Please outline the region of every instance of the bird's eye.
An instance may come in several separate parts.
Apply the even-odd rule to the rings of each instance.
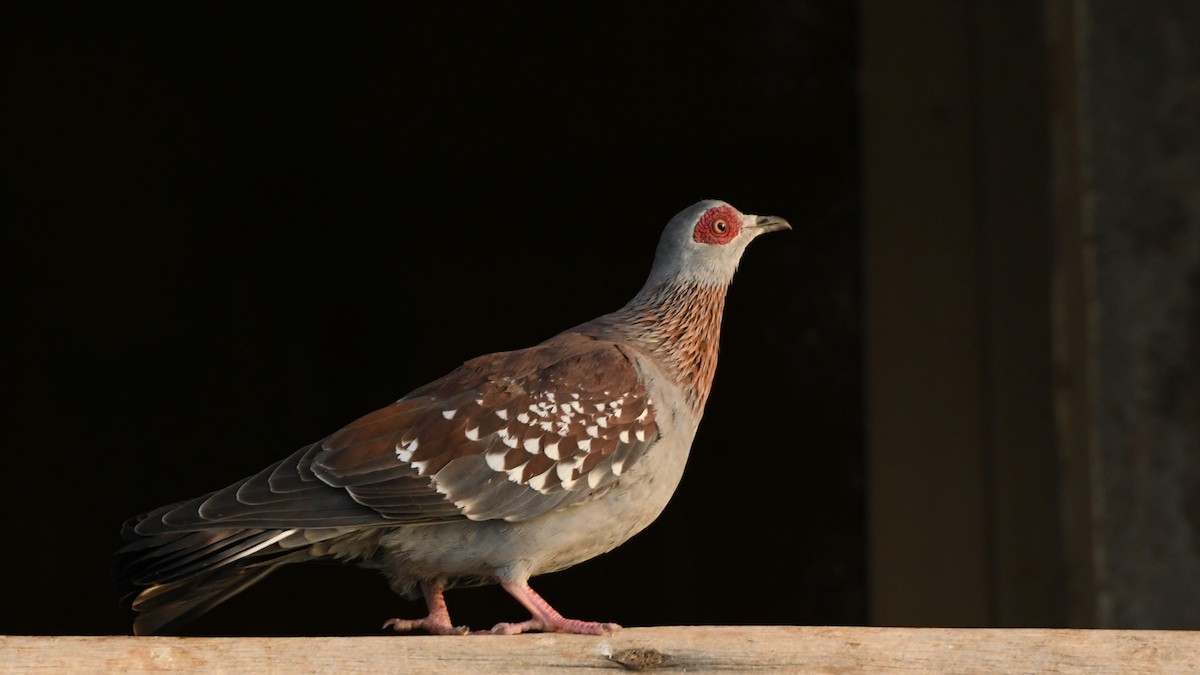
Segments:
[[[709,209],[701,215],[695,224],[693,232],[693,240],[702,244],[723,245],[735,240],[739,234],[741,217],[733,208],[727,205],[719,205]]]

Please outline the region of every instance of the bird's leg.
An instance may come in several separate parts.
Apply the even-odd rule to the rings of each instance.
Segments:
[[[418,629],[423,629],[433,635],[461,635],[469,633],[469,628],[465,626],[454,626],[451,621],[443,594],[444,588],[444,582],[439,580],[421,582],[421,588],[429,613],[426,617],[419,619],[404,619],[396,618],[390,619],[384,623],[383,629],[390,628],[397,632],[406,632]]]
[[[556,632],[595,635],[610,634],[621,629],[619,625],[612,623],[591,622],[565,618],[552,607],[526,583],[517,583],[501,582],[502,587],[513,597],[531,612],[532,618],[527,621],[516,623],[499,623],[488,632],[495,634],[517,634],[529,631]]]

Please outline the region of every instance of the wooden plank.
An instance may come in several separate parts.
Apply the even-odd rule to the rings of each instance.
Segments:
[[[186,638],[103,636],[0,637],[0,672],[223,672],[288,673],[307,672],[382,673],[546,672],[559,669],[664,670],[715,672],[763,669],[774,671],[829,673],[947,672],[962,673],[1200,673],[1200,632],[1043,629],[930,629],[851,627],[702,627],[629,628],[611,637],[544,635],[456,637],[399,636],[282,638]]]

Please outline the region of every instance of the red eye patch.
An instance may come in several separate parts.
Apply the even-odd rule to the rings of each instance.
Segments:
[[[723,245],[737,237],[740,232],[741,222],[741,217],[736,210],[726,204],[709,209],[701,216],[694,228],[693,238],[697,243]]]

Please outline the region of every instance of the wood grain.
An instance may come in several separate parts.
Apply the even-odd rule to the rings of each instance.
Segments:
[[[574,670],[721,672],[755,670],[796,673],[1200,673],[1200,632],[1037,629],[929,629],[848,627],[702,627],[629,628],[611,637],[556,635],[441,637],[413,636],[276,638],[213,638],[29,636],[0,637],[0,672],[119,672],[294,673],[317,672],[368,673],[531,673],[570,668]]]

